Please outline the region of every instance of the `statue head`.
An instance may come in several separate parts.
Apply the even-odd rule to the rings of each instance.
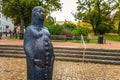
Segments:
[[[44,21],[44,10],[41,6],[37,6],[33,8],[32,13],[32,24],[34,25],[36,25],[41,24],[39,23]]]

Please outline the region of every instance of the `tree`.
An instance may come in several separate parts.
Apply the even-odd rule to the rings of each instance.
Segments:
[[[101,26],[102,23],[102,25],[106,24],[104,25],[110,24],[112,25],[110,16],[111,12],[115,10],[118,6],[118,2],[115,0],[78,0],[77,5],[78,3],[77,10],[77,11],[75,15],[74,15],[77,20],[90,23],[92,25],[93,29],[95,35],[100,34],[102,33],[98,31],[101,31],[99,30]],[[107,27],[109,28],[109,26],[104,26]],[[104,28],[101,30],[105,30]],[[104,34],[103,31],[102,34]]]
[[[61,8],[61,2],[60,4],[59,0],[8,0],[4,3],[3,4],[3,11],[2,11],[4,15],[5,15],[13,19],[15,23],[15,24],[20,26],[20,32],[23,33],[24,33],[24,27],[29,25],[31,22],[31,17],[32,13],[31,15],[32,9],[36,6],[42,6],[45,10],[45,16],[47,16],[52,12],[50,11],[54,11],[57,10]]]
[[[85,26],[81,26],[77,27],[77,28],[73,30],[73,34],[76,36],[81,36],[79,35],[88,36],[88,34],[89,32],[87,27]]]
[[[73,30],[77,27],[76,26],[73,22],[69,21],[65,21],[63,25],[64,27],[64,29],[72,31]]]
[[[117,10],[114,16],[113,17],[113,21],[114,23],[118,22],[117,25],[117,33],[120,34],[120,6],[117,8]],[[120,5],[120,0],[118,0],[119,4]]]

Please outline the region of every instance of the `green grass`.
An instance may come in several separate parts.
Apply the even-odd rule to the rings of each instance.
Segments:
[[[80,40],[52,40],[52,42],[69,42],[78,43],[82,43],[82,41]],[[97,40],[89,40],[89,42],[85,40],[85,43],[97,43]]]
[[[90,43],[98,43],[98,41],[96,40],[90,40],[89,44]]]
[[[120,42],[120,35],[116,34],[107,34],[103,37],[107,40],[117,41]]]
[[[19,36],[17,36],[17,39],[15,36],[11,36],[10,39],[12,39],[19,40]]]
[[[108,33],[110,34],[105,34],[104,37],[105,40],[117,41],[120,42],[120,35],[115,33]],[[89,38],[91,38],[94,39],[92,38],[98,39],[98,36],[96,36],[92,33],[88,35],[91,37]]]

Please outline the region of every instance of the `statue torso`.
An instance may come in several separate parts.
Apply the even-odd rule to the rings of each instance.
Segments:
[[[30,48],[32,54],[30,55],[33,55],[34,60],[35,59],[39,59],[44,60],[45,58],[45,40],[49,41],[47,42],[50,43],[50,34],[47,28],[43,28],[32,26],[31,26],[27,28],[27,30],[26,34],[29,34],[29,38],[26,45],[28,45]]]

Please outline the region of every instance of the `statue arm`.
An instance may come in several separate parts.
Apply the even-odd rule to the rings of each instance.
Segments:
[[[30,29],[28,27],[25,32],[24,39],[24,50],[26,54],[27,57],[31,60],[33,60],[33,56],[31,47],[33,47],[29,44],[33,43],[31,41],[30,33]]]

